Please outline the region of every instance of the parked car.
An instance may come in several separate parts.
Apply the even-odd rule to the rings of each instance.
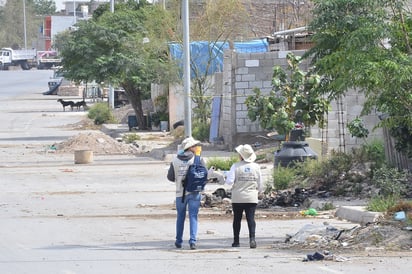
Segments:
[[[62,83],[64,78],[64,73],[58,70],[59,69],[54,69],[54,71],[53,75],[48,82],[48,91],[44,92],[43,91],[43,95],[57,95],[57,92],[59,87]]]

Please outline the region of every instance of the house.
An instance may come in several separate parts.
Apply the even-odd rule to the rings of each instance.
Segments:
[[[77,21],[81,20],[85,20],[89,19],[93,11],[97,9],[98,5],[105,4],[109,1],[99,1],[95,2],[85,1],[79,1],[68,1],[64,2],[65,7],[58,15],[48,16],[44,17],[43,24],[41,30],[41,34],[39,38],[40,44],[38,47],[39,50],[49,50],[53,48],[53,43],[56,35],[62,32],[73,28]]]

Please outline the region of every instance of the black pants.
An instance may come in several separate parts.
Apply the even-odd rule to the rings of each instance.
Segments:
[[[249,238],[255,238],[255,231],[256,227],[255,218],[255,212],[257,204],[253,203],[233,203],[232,205],[234,217],[233,218],[233,229],[234,241],[235,243],[239,243],[239,237],[241,226],[243,211],[245,212],[247,222],[249,231]]]

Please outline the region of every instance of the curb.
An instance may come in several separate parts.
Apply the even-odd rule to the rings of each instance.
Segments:
[[[383,216],[383,214],[379,212],[375,212],[367,211],[365,207],[363,206],[342,206],[337,209],[334,216],[351,222],[358,223],[362,225],[375,222]]]

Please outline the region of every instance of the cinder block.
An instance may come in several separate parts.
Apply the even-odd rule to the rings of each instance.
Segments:
[[[341,206],[336,210],[335,215],[336,217],[347,220],[351,222],[359,223],[363,225],[368,223],[372,223],[377,221],[381,216],[382,218],[382,213],[376,212],[367,211],[365,207],[361,206]]]

